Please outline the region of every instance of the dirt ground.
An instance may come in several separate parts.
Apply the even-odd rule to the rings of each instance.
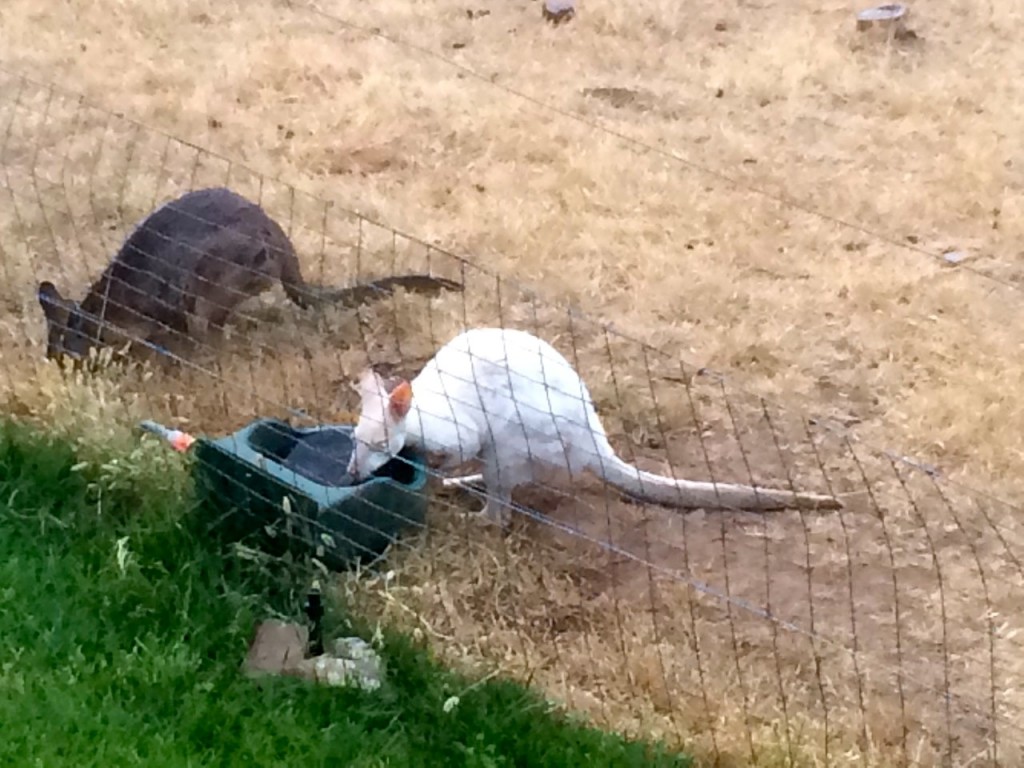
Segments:
[[[729,764],[987,764],[1016,764],[1021,747],[1021,515],[1024,414],[1013,395],[1021,369],[1022,85],[1005,74],[1024,62],[1018,39],[1024,12],[1011,0],[912,8],[915,38],[891,43],[856,33],[849,3],[586,3],[567,26],[544,26],[537,2],[247,2],[47,3],[7,0],[0,9],[0,331],[0,388],[6,410],[97,434],[146,415],[215,434],[263,414],[340,418],[357,404],[348,384],[366,362],[410,373],[463,324],[503,323],[535,330],[568,354],[588,382],[617,448],[651,469],[697,478],[780,483],[851,495],[842,515],[675,514],[625,503],[590,486],[577,497],[547,493],[523,497],[549,518],[521,524],[507,541],[457,516],[441,498],[429,531],[392,554],[390,581],[370,573],[345,583],[352,600],[421,631],[451,660],[524,673],[558,698],[612,726],[664,736]],[[467,282],[464,295],[389,300],[359,312],[302,313],[274,293],[248,306],[227,341],[210,345],[176,367],[69,383],[41,359],[43,328],[34,286],[45,277],[79,297],[133,224],[155,205],[192,186],[226,183],[259,201],[292,233],[308,278],[326,284],[426,268]],[[572,305],[657,348],[658,353],[568,313]],[[943,482],[888,456],[938,468]],[[967,255],[955,267],[941,256],[952,249]],[[448,498],[460,510],[478,501]]]

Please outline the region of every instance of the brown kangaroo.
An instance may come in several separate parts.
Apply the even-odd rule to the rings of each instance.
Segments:
[[[225,187],[192,191],[158,208],[139,224],[80,303],[65,299],[50,281],[42,281],[37,292],[47,322],[47,358],[58,359],[65,355],[82,360],[92,347],[118,345],[130,341],[161,349],[174,337],[195,339],[211,325],[219,331],[239,304],[270,289],[279,280],[290,300],[302,308],[328,302],[352,307],[391,293],[395,287],[429,295],[463,288],[458,282],[423,274],[393,276],[341,289],[322,288],[305,282],[294,248],[285,231],[259,206]]]

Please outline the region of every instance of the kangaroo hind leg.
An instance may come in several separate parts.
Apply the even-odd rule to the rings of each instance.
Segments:
[[[308,284],[304,280],[298,258],[293,248],[289,247],[270,250],[271,258],[277,261],[281,284],[288,298],[301,309],[307,309],[317,302],[318,298]]]
[[[513,479],[502,473],[497,461],[494,457],[488,457],[485,461],[482,475],[485,487],[486,499],[485,503],[479,514],[485,521],[500,526],[503,530],[507,530],[511,522],[511,514],[512,492],[514,485]]]

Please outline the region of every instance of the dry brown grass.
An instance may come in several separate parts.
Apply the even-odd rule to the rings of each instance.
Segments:
[[[0,58],[16,69],[87,94],[92,100],[411,233],[471,253],[478,263],[538,288],[540,330],[569,352],[569,330],[560,308],[574,302],[671,354],[656,381],[662,437],[637,346],[616,341],[613,381],[602,336],[593,328],[575,328],[580,364],[620,445],[645,444],[696,476],[707,476],[688,399],[667,376],[679,360],[723,370],[745,389],[847,425],[860,439],[938,464],[948,477],[1019,500],[1024,418],[1012,392],[1020,377],[1019,291],[754,193],[750,184],[936,252],[952,246],[969,251],[970,266],[1017,285],[1022,279],[1021,87],[1020,4],[1009,0],[915,9],[921,42],[904,48],[857,44],[847,3],[588,3],[574,22],[556,31],[540,24],[536,3],[507,3],[469,20],[464,3],[323,3],[321,8],[448,56],[488,78],[740,180],[739,187],[530,104],[439,61],[313,15],[302,2],[48,3],[7,0],[0,9]],[[899,722],[914,726],[906,753],[926,765],[944,748],[943,688],[1021,721],[1020,568],[1011,556],[1024,542],[1015,511],[950,491],[948,507],[931,486],[902,490],[885,464],[875,461],[867,470],[887,529],[864,500],[847,517],[807,521],[785,514],[767,524],[710,516],[688,522],[615,503],[617,541],[675,570],[683,546],[692,575],[762,605],[766,579],[785,597],[779,615],[807,627],[813,603],[817,631],[845,646],[857,630],[868,715],[862,716],[849,654],[820,647],[821,673],[807,639],[781,630],[776,651],[768,622],[689,591],[666,574],[651,592],[648,570],[618,572],[591,547],[533,529],[507,543],[456,534],[443,514],[428,543],[395,555],[396,583],[359,582],[358,597],[392,620],[415,615],[445,654],[522,671],[604,722],[680,737],[725,760],[785,761],[790,745],[808,763],[821,762],[826,710],[833,764],[867,755],[881,764],[904,754]],[[390,304],[372,309],[368,352],[353,315],[308,317],[267,299],[237,345],[201,355],[198,369],[70,387],[39,360],[42,321],[32,293],[36,280],[55,272],[77,293],[101,267],[134,219],[183,185],[224,180],[253,196],[261,193],[255,175],[148,134],[29,88],[4,148],[4,165],[17,195],[0,203],[4,272],[0,384],[7,409],[87,429],[97,414],[175,418],[212,433],[289,405],[325,417],[354,403],[343,384],[368,358],[412,368],[463,319],[460,299]],[[265,184],[261,195],[274,216],[289,221],[311,278],[353,280],[357,240],[365,274],[425,265],[425,249],[332,211],[325,249],[322,207],[280,184]],[[723,397],[712,382],[695,388],[717,472],[745,476]],[[759,479],[784,477],[756,403],[734,395]],[[777,431],[801,481],[820,490],[823,481],[801,427],[779,415]],[[859,469],[841,443],[819,447],[838,491],[863,488]],[[593,528],[606,518],[605,502],[594,496],[548,504],[553,516]],[[498,320],[493,283],[472,274],[464,312],[473,324]],[[957,765],[978,754],[989,725],[955,711]],[[620,107],[580,93],[591,87],[633,87],[639,98]],[[504,320],[533,326],[533,308],[512,292],[500,306]],[[893,573],[901,596],[902,664],[895,657]],[[1013,765],[1021,734],[1000,730],[1000,759]],[[1,77],[0,119],[8,120],[16,80]],[[899,716],[893,669],[908,676],[904,718]],[[432,266],[455,274],[457,263],[435,255]],[[988,657],[990,637],[997,666],[993,695]],[[34,158],[42,184],[23,174]],[[1003,545],[982,511],[1002,525]]]

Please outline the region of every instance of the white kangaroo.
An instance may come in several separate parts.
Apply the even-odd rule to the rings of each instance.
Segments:
[[[354,434],[355,446],[348,469],[357,482],[371,475],[408,445],[441,459],[441,467],[449,470],[475,458],[482,460],[482,474],[448,479],[447,486],[483,482],[488,499],[480,513],[491,522],[506,526],[513,488],[538,480],[541,471],[568,470],[570,478],[587,469],[612,486],[638,500],[679,508],[728,508],[764,511],[790,508],[840,509],[844,504],[830,496],[743,485],[678,480],[640,470],[618,457],[608,440],[587,387],[566,358],[546,342],[520,329],[478,328],[464,332],[443,346],[410,383],[403,379],[389,389],[380,375],[368,369],[360,376],[361,410]]]

